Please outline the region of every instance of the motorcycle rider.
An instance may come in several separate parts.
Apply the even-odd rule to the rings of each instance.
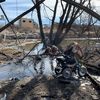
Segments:
[[[60,57],[57,58],[57,67],[55,68],[55,72],[58,78],[61,77],[62,77],[61,80],[62,81],[67,79],[68,80],[73,79],[73,77],[76,78],[80,78],[85,76],[86,75],[86,71],[85,66],[82,66],[79,62],[76,56],[77,55],[80,57],[84,56],[83,55],[82,49],[81,48],[77,42],[74,42],[69,45],[68,46],[66,50],[65,49],[64,54],[62,58]]]
[[[83,55],[83,52],[81,48],[77,42],[75,42],[71,43],[71,44],[67,46],[66,50],[64,51],[65,57],[66,58],[68,58],[67,61],[70,65],[71,64],[75,63],[75,59],[73,58],[77,55],[80,59]]]
[[[74,69],[77,69],[75,68],[80,67],[78,62],[78,58],[81,58],[83,55],[82,49],[81,48],[77,42],[74,42],[69,45],[68,46],[66,50],[64,52],[65,57],[64,55],[65,59],[65,60],[67,64],[67,66],[69,66]]]

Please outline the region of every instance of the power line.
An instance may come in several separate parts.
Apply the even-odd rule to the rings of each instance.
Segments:
[[[16,33],[13,29],[12,25],[10,25],[10,27],[15,35],[16,37],[16,45],[18,45],[17,42],[18,41],[20,45],[21,45],[21,44],[18,38]],[[0,6],[0,7],[5,17],[9,24],[9,22],[10,22],[6,14],[1,5]],[[23,55],[25,53],[23,47],[21,46],[23,51]]]

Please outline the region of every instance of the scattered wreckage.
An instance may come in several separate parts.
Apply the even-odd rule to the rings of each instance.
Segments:
[[[55,72],[57,76],[58,79],[60,79],[60,81],[64,81],[65,82],[74,78],[78,78],[77,79],[80,77],[85,77],[87,73],[87,71],[85,67],[82,65],[78,63],[80,62],[75,63],[77,64],[71,64],[73,65],[66,63],[66,59],[64,58],[57,58],[57,67],[55,68]]]
[[[37,54],[37,56],[33,56],[36,58],[34,58],[34,62],[35,66],[34,65],[34,70],[38,73],[37,65],[40,61],[41,62],[40,71],[41,69],[40,74],[43,74],[43,69],[46,69],[44,68],[48,66],[49,65],[45,66],[44,65],[42,59],[49,57],[50,63],[52,68],[51,69],[54,73],[54,75],[57,79],[61,81],[66,82],[70,81],[70,79],[74,78],[79,79],[77,78],[85,77],[87,73],[87,71],[85,67],[86,66],[84,66],[81,64],[79,62],[76,58],[77,57],[73,56],[66,55],[63,53],[55,46],[54,45],[50,47],[49,45],[46,50],[45,48],[44,50],[43,46],[42,48],[43,44],[38,44],[38,47],[35,47],[34,50]],[[37,50],[39,51],[36,51]]]
[[[42,69],[43,66],[43,71],[47,66],[49,70],[49,67],[51,67],[52,73],[53,71],[53,76],[57,78],[58,80],[62,82],[66,82],[66,83],[71,81],[72,80],[76,79],[80,80],[78,79],[85,77],[83,78],[87,77],[91,79],[89,80],[94,80],[93,84],[94,83],[95,85],[95,80],[92,78],[87,69],[89,68],[89,65],[92,69],[91,65],[78,61],[78,60],[75,56],[70,58],[69,56],[64,54],[63,52],[59,51],[59,49],[58,48],[54,46],[53,49],[54,51],[54,49],[58,51],[55,53],[51,53],[51,49],[52,50],[49,46],[46,51],[43,47],[42,49],[43,45],[44,44],[39,43],[34,49],[35,51],[37,54],[37,56],[34,56],[36,61],[35,62],[34,61],[35,65],[38,63],[42,61],[42,59],[47,58],[45,57],[49,57],[50,63],[49,63],[51,66],[48,67],[48,65],[44,66],[43,62],[42,62],[41,66],[42,65],[40,69]],[[67,61],[72,58],[74,59],[74,63],[73,60],[71,63]],[[36,66],[35,67],[35,70],[37,70]],[[37,52],[36,51],[37,49],[39,51]],[[98,86],[100,86],[98,83],[97,82]],[[50,55],[49,53],[50,51]],[[57,54],[58,53],[60,54]]]

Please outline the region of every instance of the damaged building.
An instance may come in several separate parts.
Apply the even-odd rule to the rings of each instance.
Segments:
[[[34,20],[26,18],[21,18],[19,21],[19,25],[20,31],[29,32],[35,32],[38,27],[38,25],[35,21],[34,23]]]

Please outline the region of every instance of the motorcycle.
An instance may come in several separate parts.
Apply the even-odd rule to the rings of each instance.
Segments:
[[[75,62],[77,63],[70,64],[68,63],[66,58],[63,56],[61,57],[56,58],[57,63],[57,67],[55,68],[55,72],[58,79],[63,79],[64,81],[68,80],[67,81],[73,78],[75,78],[76,75],[78,79],[80,77],[85,77],[85,76],[87,72],[86,68],[77,61]]]

